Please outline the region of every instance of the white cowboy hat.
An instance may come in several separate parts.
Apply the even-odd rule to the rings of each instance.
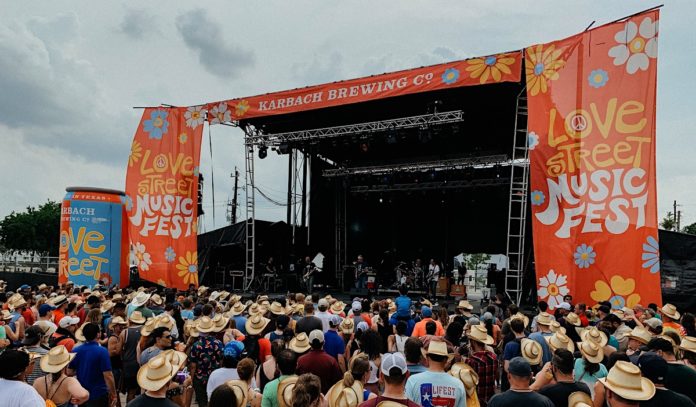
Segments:
[[[281,315],[285,314],[285,311],[282,306],[279,302],[273,301],[275,302],[271,303],[270,308],[271,313],[275,314],[276,315]]]
[[[646,328],[637,326],[627,335],[629,339],[633,339],[638,341],[645,345],[652,339],[652,335]]]
[[[649,379],[641,377],[641,372],[638,366],[626,361],[617,361],[608,373],[607,377],[598,379],[603,385],[622,398],[632,401],[645,401],[651,399],[654,395],[656,390],[654,385]]]
[[[227,318],[221,314],[216,314],[214,318],[212,320],[215,325],[215,332],[220,332],[226,329],[227,326],[229,321],[229,318]]]
[[[542,312],[538,314],[537,319],[537,324],[548,326],[551,325],[551,324],[553,320],[551,315],[545,312]]]
[[[582,323],[579,317],[576,313],[572,312],[565,316],[565,321],[570,324],[577,327],[577,326],[581,326]]]
[[[327,394],[328,403],[329,407],[356,407],[363,402],[363,386],[361,382],[356,379],[351,387],[346,387],[343,382],[343,379],[331,387]]]
[[[48,353],[42,356],[40,363],[41,370],[47,373],[56,373],[62,371],[74,358],[76,354],[68,352],[64,345],[58,345],[48,351]]]
[[[696,337],[686,336],[685,335],[682,339],[681,343],[679,346],[680,349],[691,352],[696,353]]]
[[[132,305],[135,307],[139,307],[145,305],[148,301],[150,299],[151,295],[144,292],[139,292],[134,298],[132,301]]]

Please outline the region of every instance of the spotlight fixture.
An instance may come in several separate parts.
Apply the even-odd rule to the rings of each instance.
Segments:
[[[258,155],[260,159],[263,159],[267,157],[268,153],[268,147],[266,146],[260,146],[259,148]]]

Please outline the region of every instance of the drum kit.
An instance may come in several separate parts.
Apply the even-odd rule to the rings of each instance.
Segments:
[[[402,285],[407,285],[409,289],[420,288],[425,288],[425,277],[423,273],[423,268],[414,262],[409,264],[401,260],[394,269],[396,277],[393,287],[397,288]]]

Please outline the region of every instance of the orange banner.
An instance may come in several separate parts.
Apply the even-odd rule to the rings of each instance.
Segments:
[[[145,110],[135,135],[129,158],[126,185],[126,208],[129,218],[132,255],[138,267],[141,278],[164,286],[185,289],[191,284],[198,285],[197,239],[197,199],[200,150],[205,113],[199,106],[186,108],[149,108]]]
[[[456,87],[509,82],[519,82],[521,78],[521,70],[522,50],[441,64],[349,80],[250,97],[206,104],[211,124],[243,119],[296,112],[380,99],[397,96]]]
[[[655,172],[655,116],[658,15],[656,10],[634,16],[627,20],[603,26],[563,40],[527,48],[525,65],[529,108],[528,139],[531,167],[531,201],[538,297],[555,309],[565,296],[571,293],[574,302],[583,302],[591,306],[608,300],[615,309],[638,304],[661,303]]]

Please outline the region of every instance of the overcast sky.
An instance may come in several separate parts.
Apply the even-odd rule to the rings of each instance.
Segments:
[[[90,186],[123,189],[129,148],[142,112],[131,107],[161,104],[190,105],[263,93],[505,51],[576,34],[594,20],[601,24],[658,4],[647,1],[535,1],[229,1],[186,2],[180,1],[112,2],[57,1],[3,2],[0,23],[0,155],[0,217],[48,199],[61,200],[66,186]],[[660,218],[670,209],[675,199],[682,204],[683,224],[696,222],[696,143],[692,136],[696,121],[696,80],[695,1],[667,1],[661,13],[658,78],[657,141],[658,198]],[[225,225],[225,205],[233,190],[230,174],[237,165],[243,173],[244,166],[241,131],[230,127],[212,126],[212,161],[205,131],[200,170],[205,173],[206,230]],[[272,155],[257,164],[257,185],[279,202],[285,199],[287,156]],[[258,196],[257,217],[270,220],[285,219],[285,211]],[[216,221],[213,225],[210,180],[211,165],[215,174]]]

